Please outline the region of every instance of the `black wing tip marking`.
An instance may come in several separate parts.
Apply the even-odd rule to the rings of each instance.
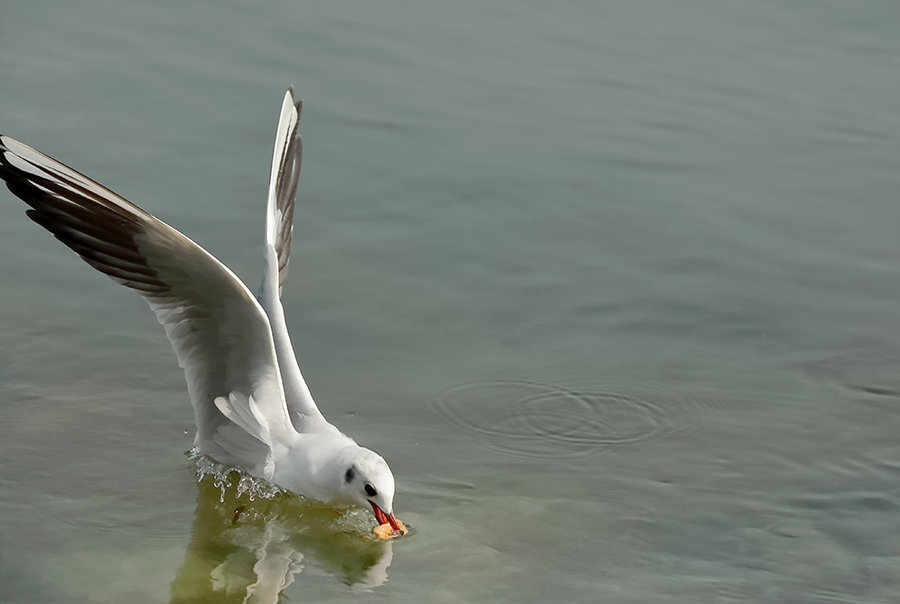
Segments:
[[[55,238],[78,254],[85,262],[113,279],[145,296],[159,295],[168,291],[168,286],[159,279],[155,270],[149,266],[135,243],[134,237],[144,231],[138,217],[128,214],[112,202],[59,173],[52,176],[41,165],[36,165],[12,151],[0,136],[0,175],[10,192],[32,208],[25,212],[29,218],[52,234]],[[34,172],[23,170],[13,165],[9,159],[11,153],[34,168]],[[109,190],[97,184],[100,190]]]
[[[15,193],[12,188],[12,181],[17,179],[18,172],[12,167],[7,156],[7,154],[13,153],[6,144],[5,140],[9,137],[0,134],[0,176],[6,183],[11,192]]]
[[[290,97],[294,102],[294,106],[296,110],[299,117],[300,112],[302,108],[302,99],[298,99],[294,100],[295,93],[295,89],[293,85],[291,85],[286,89]]]

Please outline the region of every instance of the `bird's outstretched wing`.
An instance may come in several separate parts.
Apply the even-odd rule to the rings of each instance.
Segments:
[[[273,280],[277,283],[277,297],[280,297],[282,288],[287,275],[292,241],[294,205],[300,175],[302,158],[302,140],[299,129],[299,121],[303,101],[293,99],[293,89],[289,88],[285,93],[279,117],[273,154],[267,200],[266,227],[266,244],[275,250],[277,261],[277,271],[267,271],[264,285],[269,286],[268,281]]]
[[[270,321],[278,360],[291,419],[298,432],[306,432],[321,429],[334,429],[325,420],[318,409],[303,377],[295,356],[287,328],[282,305],[280,300],[282,288],[287,272],[292,241],[294,204],[300,174],[302,154],[302,141],[299,129],[299,121],[302,101],[293,101],[293,89],[287,89],[283,101],[275,141],[268,193],[266,219],[266,250],[264,274],[259,296],[259,300]]]
[[[257,475],[266,476],[282,446],[296,436],[288,415],[268,318],[253,295],[229,269],[186,236],[96,182],[53,159],[12,138],[0,135],[0,174],[10,191],[32,207],[27,214],[95,268],[144,297],[165,329],[185,373],[198,428],[196,442],[201,451],[224,463],[238,463]]]

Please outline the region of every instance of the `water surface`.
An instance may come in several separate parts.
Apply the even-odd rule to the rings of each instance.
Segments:
[[[26,218],[19,200],[0,194],[0,583],[8,602],[139,602],[269,599],[281,590],[288,601],[506,602],[890,602],[900,586],[900,376],[900,248],[900,102],[898,9],[890,2],[621,2],[295,3],[130,3],[91,0],[5,6],[0,24],[0,129],[68,163],[186,232],[255,286],[260,274],[264,194],[279,99],[290,83],[303,98],[304,168],[296,217],[294,255],[283,298],[295,346],[314,395],[328,418],[388,458],[398,479],[397,515],[415,529],[409,537],[384,545],[366,539],[366,517],[284,497],[253,499],[208,477],[199,486],[191,460],[192,416],[181,372],[158,324],[139,298],[94,272]]]

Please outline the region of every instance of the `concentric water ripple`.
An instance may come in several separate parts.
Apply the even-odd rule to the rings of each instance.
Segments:
[[[523,381],[486,381],[463,384],[447,389],[434,400],[434,409],[442,418],[472,433],[480,445],[498,452],[525,457],[548,458],[569,458],[616,452],[627,447],[648,446],[664,446],[708,429],[711,417],[718,407],[712,399],[649,389],[645,384],[576,390],[564,387]]]

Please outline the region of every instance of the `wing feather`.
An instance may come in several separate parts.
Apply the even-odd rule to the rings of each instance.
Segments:
[[[184,370],[198,428],[196,445],[222,462],[240,464],[256,474],[270,467],[275,448],[296,436],[287,411],[269,320],[254,296],[228,268],[183,234],[89,178],[11,138],[0,135],[0,174],[10,191],[31,206],[28,216],[81,256],[90,265],[144,297],[163,326]],[[245,405],[240,414],[257,419],[256,433],[235,431],[214,401],[221,396],[233,406]],[[262,456],[259,441],[266,442],[268,451]]]
[[[287,406],[295,429],[300,432],[308,432],[318,430],[336,430],[324,418],[317,407],[300,370],[287,329],[283,307],[280,300],[283,284],[286,278],[292,242],[294,206],[302,159],[302,140],[299,129],[299,123],[302,101],[293,101],[293,89],[288,89],[284,97],[276,134],[267,200],[266,225],[266,251],[263,281],[260,289],[259,300],[269,319],[284,387]]]
[[[280,297],[283,284],[287,276],[292,241],[293,227],[294,201],[299,180],[302,160],[302,138],[299,131],[299,121],[302,108],[302,100],[293,101],[293,88],[286,90],[277,127],[267,201],[266,228],[266,243],[276,251],[277,263],[277,272],[272,273],[271,278],[277,276],[278,296]]]

